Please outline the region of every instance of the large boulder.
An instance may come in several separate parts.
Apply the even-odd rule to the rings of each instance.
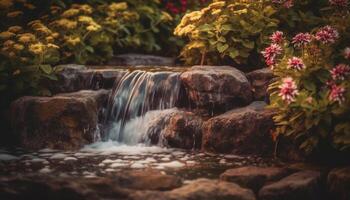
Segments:
[[[330,194],[332,199],[345,200],[346,200],[350,199],[350,167],[345,167],[341,168],[338,168],[334,169],[329,173],[327,182],[328,188]]]
[[[265,108],[266,104],[263,102],[254,102],[246,107],[235,109],[210,119],[203,124],[203,132],[202,147],[204,150],[223,153],[253,154],[265,154],[270,153],[273,148],[273,146],[270,134],[270,130],[274,127],[274,123],[272,117],[275,111]]]
[[[12,103],[11,108],[11,123],[13,131],[22,146],[26,148],[33,149],[47,148],[68,149],[78,148],[85,144],[94,142],[95,138],[98,133],[98,115],[102,110],[110,92],[106,90],[92,91],[85,90],[74,93],[69,93],[59,94],[52,97],[39,97],[27,96],[19,99]]]
[[[246,166],[248,167],[243,167],[230,169],[225,171],[224,173],[220,175],[220,179],[226,181],[233,182],[238,184],[242,187],[249,188],[256,192],[264,185],[269,182],[276,181],[288,175],[289,171],[288,170],[284,168],[270,167],[264,167]]]
[[[155,192],[137,192],[132,195],[132,199],[138,199],[151,200],[155,199],[170,200],[231,200],[255,200],[254,194],[251,190],[242,188],[236,184],[222,181],[205,179],[197,179],[186,185],[168,192],[161,192],[163,193]]]
[[[48,85],[51,91],[55,94],[59,93],[74,92],[81,90],[86,90],[93,89],[95,90],[103,88],[107,89],[111,89],[115,83],[122,79],[123,76],[129,72],[125,69],[118,69],[111,67],[89,67],[82,65],[69,64],[67,65],[62,65],[55,67],[58,71],[57,76],[58,80],[48,82]]]
[[[182,148],[187,149],[200,148],[202,135],[201,129],[202,125],[202,119],[198,116],[193,113],[187,111],[183,111],[178,109],[168,109],[170,110],[165,110],[161,113],[157,113],[154,120],[151,120],[147,130],[147,134],[153,144],[160,144],[164,146],[176,148]]]
[[[196,108],[205,110],[210,113],[215,112],[223,112],[239,105],[249,104],[252,100],[252,93],[250,84],[244,73],[230,66],[194,66],[181,75],[181,79],[184,84],[186,90],[191,104]]]
[[[272,72],[271,69],[267,68],[263,68],[263,69],[256,70],[247,74],[247,78],[248,78],[251,84],[253,93],[254,100],[263,100],[267,98],[267,90],[268,86],[273,78],[274,77]]]
[[[108,61],[108,65],[123,66],[150,66],[174,66],[175,64],[175,59],[173,58],[163,57],[150,55],[136,54],[123,54],[115,56]]]
[[[320,173],[316,171],[302,171],[293,174],[284,178],[277,182],[264,186],[259,192],[259,199],[264,200],[299,200],[303,199],[312,200],[318,200],[321,198],[320,177]]]

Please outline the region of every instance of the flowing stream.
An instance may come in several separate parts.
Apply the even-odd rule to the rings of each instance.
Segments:
[[[267,166],[273,163],[256,156],[242,156],[204,153],[197,151],[190,151],[152,146],[148,135],[149,129],[153,128],[156,121],[175,109],[181,98],[181,82],[179,78],[182,70],[154,70],[150,69],[144,70],[138,68],[127,73],[119,82],[115,84],[109,99],[103,123],[103,132],[102,139],[77,151],[61,151],[49,149],[44,149],[37,151],[28,151],[20,148],[10,149],[0,149],[0,175],[16,175],[36,173],[54,175],[58,177],[83,177],[88,178],[109,176],[118,171],[122,172],[129,170],[155,169],[168,174],[175,174],[187,179],[192,179],[202,177],[215,178],[226,169],[239,166],[252,165]]]
[[[164,114],[163,110],[174,108],[178,100],[181,85],[179,72],[152,72],[139,70],[135,70],[125,75],[119,83],[116,83],[108,103],[107,111],[107,115],[104,123],[106,135],[104,136],[104,140],[108,140],[117,141],[124,144],[133,145],[140,143],[149,144],[149,139],[146,133],[152,120],[162,116]]]

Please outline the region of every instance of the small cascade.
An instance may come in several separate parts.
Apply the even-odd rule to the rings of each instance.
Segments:
[[[165,71],[159,72],[153,72],[140,70],[136,70],[125,75],[115,86],[110,97],[107,108],[107,114],[105,123],[106,131],[105,140],[117,141],[125,144],[134,145],[142,142],[147,144],[148,139],[146,134],[147,130],[146,130],[151,121],[158,117],[162,110],[163,110],[175,107],[179,97],[181,83],[179,78],[180,74],[179,72],[170,72]]]

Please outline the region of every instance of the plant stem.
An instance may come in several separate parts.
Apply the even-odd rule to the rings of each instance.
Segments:
[[[202,54],[201,60],[201,64],[199,65],[203,66],[205,61],[206,56],[206,52],[205,50]]]

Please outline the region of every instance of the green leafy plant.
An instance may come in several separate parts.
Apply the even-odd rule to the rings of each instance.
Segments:
[[[55,79],[54,73],[56,69],[52,66],[59,64],[70,63],[87,64],[85,63],[102,64],[116,53],[124,53],[130,51],[153,52],[160,51],[162,47],[161,41],[166,39],[172,33],[173,19],[169,14],[161,10],[159,1],[151,1],[145,6],[141,0],[111,1],[99,1],[91,0],[86,4],[75,4],[71,1],[54,0],[41,3],[30,0],[25,1],[4,0],[0,1],[0,16],[5,19],[0,22],[0,52],[1,56],[0,71],[0,91],[3,96],[8,96],[8,102],[22,94],[51,95],[41,83],[46,79]]]
[[[21,26],[15,26],[9,27],[7,30],[0,33],[0,53],[3,59],[0,66],[1,80],[0,91],[8,91],[12,93],[16,96],[20,94],[30,94],[34,93],[39,94],[49,94],[49,92],[39,84],[44,79],[55,79],[54,71],[51,65],[58,62],[59,58],[59,47],[53,43],[51,40],[53,32],[49,28],[42,24],[37,22],[28,23],[29,28],[25,32]]]
[[[260,51],[262,47],[268,43],[268,37],[273,31],[277,29],[279,22],[277,18],[273,17],[277,10],[271,5],[265,3],[260,1],[217,1],[199,11],[195,11],[185,15],[180,23],[175,30],[175,35],[180,36],[187,37],[189,41],[187,45],[182,49],[181,56],[187,64],[213,64],[217,64],[226,58],[232,59],[236,64],[247,64],[251,58],[256,57]]]
[[[325,26],[316,28],[310,33],[299,33],[293,37],[291,42],[283,38],[282,32],[277,32],[273,34],[271,38],[273,43],[267,48],[263,52],[267,64],[271,66],[276,77],[276,81],[270,85],[270,92],[271,108],[276,109],[278,112],[274,118],[277,127],[275,135],[291,138],[297,142],[306,153],[319,152],[325,149],[335,149],[341,151],[350,151],[350,145],[350,47],[350,39],[349,35],[350,27],[350,13],[346,6],[341,7],[337,6],[332,6],[321,10],[324,21],[330,24]]]

